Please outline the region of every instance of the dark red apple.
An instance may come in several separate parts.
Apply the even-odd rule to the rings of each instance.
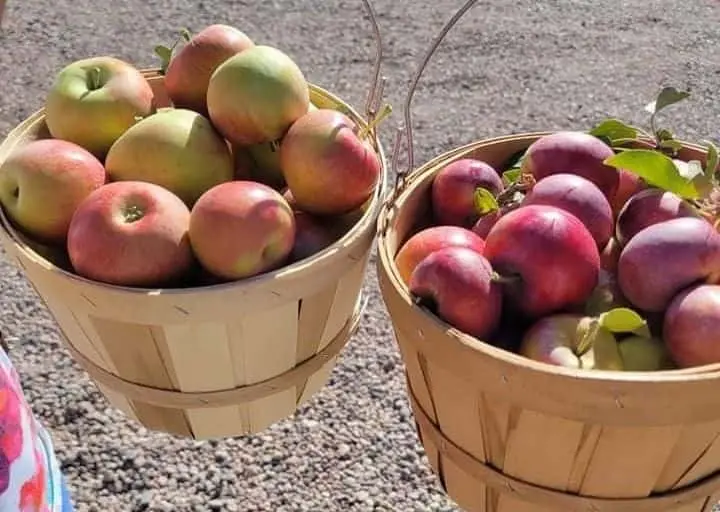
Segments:
[[[559,173],[548,176],[539,180],[527,194],[523,200],[523,205],[540,204],[558,207],[576,216],[588,229],[599,247],[604,247],[612,235],[614,224],[613,212],[608,201],[600,189],[593,183],[587,179],[574,174]]]
[[[559,131],[539,138],[529,146],[521,164],[523,171],[532,174],[537,181],[553,174],[575,174],[583,177],[594,183],[610,201],[615,196],[620,180],[618,170],[610,166],[603,164],[604,160],[614,155],[612,148],[596,137],[584,132],[576,131]]]
[[[636,307],[649,312],[660,312],[666,309],[673,297],[686,287],[698,282],[715,283],[720,281],[720,237],[711,224],[701,218],[683,217],[665,221],[648,227],[637,233],[622,250],[618,263],[618,281],[624,296]]]
[[[490,337],[499,324],[502,310],[502,298],[500,286],[493,281],[493,270],[489,262],[479,253],[468,247],[445,247],[434,252],[422,260],[413,271],[410,280],[410,292],[421,300],[430,304],[439,317],[454,327],[481,340]]]
[[[700,366],[708,364],[720,363],[720,285],[701,284],[687,288],[674,297],[665,314],[663,329],[663,337],[672,358],[678,366],[683,368]]]
[[[478,219],[470,230],[482,238],[486,238],[495,223],[504,215],[502,207],[501,209],[492,211],[478,218]]]
[[[402,245],[395,258],[395,264],[402,279],[406,284],[410,282],[410,276],[419,262],[433,252],[446,247],[455,246],[469,247],[482,255],[485,245],[485,241],[471,231],[457,226],[433,226],[422,230],[413,235]]]
[[[618,214],[616,226],[616,238],[621,245],[625,245],[636,234],[648,226],[679,217],[699,217],[698,212],[686,201],[674,193],[656,188],[648,188],[632,196],[625,204]]]
[[[475,192],[477,188],[484,188],[496,197],[505,188],[500,176],[494,168],[485,162],[469,158],[464,158],[450,163],[439,171],[434,178],[431,188],[431,201],[434,218],[437,224],[448,225],[454,225],[471,228],[480,216],[475,205]]]
[[[590,295],[597,284],[600,268],[600,255],[594,239],[586,227],[577,217],[557,207],[544,205],[527,205],[507,213],[497,222],[488,235],[483,253],[503,279],[505,292],[513,305],[522,313],[531,317],[537,317],[568,308],[581,305]]]
[[[337,239],[336,233],[328,221],[299,210],[294,210],[295,224],[296,230],[294,244],[289,256],[289,262],[295,262],[309,257],[332,245]]]
[[[611,202],[611,206],[614,214],[617,215],[626,203],[632,196],[645,189],[647,185],[644,180],[634,173],[620,168],[619,173],[619,183],[618,188]]]

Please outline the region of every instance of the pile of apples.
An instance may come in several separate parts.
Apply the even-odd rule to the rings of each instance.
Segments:
[[[272,46],[257,44],[237,28],[216,23],[193,35],[185,30],[173,47],[157,46],[154,51],[163,59],[164,86],[171,105],[163,105],[140,70],[129,63],[110,56],[96,56],[71,63],[58,72],[44,101],[47,136],[16,148],[0,166],[0,202],[10,222],[33,243],[61,251],[75,273],[95,281],[133,287],[171,287],[200,285],[245,279],[309,257],[337,241],[363,216],[381,176],[381,163],[369,133],[390,111],[389,105],[361,128],[339,109],[319,108],[311,102],[310,88],[301,69],[287,54]]]
[[[623,371],[653,371],[688,368],[720,362],[720,261],[718,152],[713,142],[707,142],[707,161],[693,160],[670,130],[657,128],[657,112],[688,97],[688,93],[666,86],[646,108],[650,115],[650,132],[609,117],[588,131],[559,131],[542,136],[498,169],[479,159],[463,158],[449,163],[434,176],[428,197],[432,220],[413,231],[397,253],[394,261],[401,277],[418,304],[456,328],[485,342],[537,361],[575,369]]]

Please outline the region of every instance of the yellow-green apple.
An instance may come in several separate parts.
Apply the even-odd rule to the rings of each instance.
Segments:
[[[190,207],[205,192],[214,186],[232,180],[234,175],[234,163],[230,148],[208,119],[198,113],[188,109],[170,108],[156,113],[142,120],[124,133],[111,148],[106,159],[106,168],[111,181],[130,180],[148,181],[164,187],[177,195]]]
[[[527,330],[520,344],[518,353],[530,359],[553,365],[578,369],[593,369],[622,371],[622,359],[615,336],[608,330],[601,327],[593,328],[594,318],[578,314],[566,313],[557,313],[539,319]]]
[[[558,207],[574,215],[583,222],[600,248],[604,248],[613,234],[614,224],[614,216],[609,202],[600,189],[593,183],[584,177],[568,173],[557,173],[545,177],[537,181],[524,197],[521,205],[540,204]]]
[[[476,251],[466,247],[453,246],[441,249],[430,254],[417,265],[411,275],[409,288],[420,304],[425,305],[450,325],[483,341],[491,336],[499,324],[502,311],[502,299],[501,288],[493,279],[493,270],[486,258]]]
[[[65,242],[70,221],[79,204],[93,191],[106,182],[106,172],[101,162],[92,154],[80,146],[60,139],[43,139],[30,142],[13,151],[0,167],[0,201],[9,218],[28,235],[37,240],[53,244]]]
[[[276,48],[265,45],[255,45],[229,58],[218,67],[210,78],[207,95],[207,105],[210,118],[225,138],[234,144],[247,145],[280,140],[292,123],[309,110],[309,86],[301,70],[289,56]]]
[[[421,230],[411,236],[401,247],[395,257],[394,262],[403,282],[409,284],[411,275],[416,266],[426,257],[432,253],[443,248],[454,246],[467,247],[482,254],[485,246],[485,241],[471,231],[458,226],[433,226]]]
[[[720,286],[716,284],[698,284],[686,288],[677,294],[670,303],[665,313],[663,328],[663,338],[670,354],[675,363],[682,368],[696,367],[720,362]]]
[[[250,153],[246,146],[231,146],[231,152],[233,157],[234,169],[233,179],[240,180],[251,180],[254,169],[254,162]]]
[[[254,163],[252,173],[251,173],[253,180],[267,185],[277,190],[282,189],[285,185],[285,179],[280,166],[280,146],[275,142],[266,142],[247,146],[247,149],[251,156]]]
[[[633,236],[621,252],[617,270],[618,282],[624,296],[635,306],[647,312],[659,313],[665,310],[676,295],[689,286],[703,282],[713,284],[720,282],[720,235],[709,222],[702,218],[688,217],[680,217],[648,226]]]
[[[559,131],[539,138],[529,146],[522,160],[522,171],[533,175],[537,181],[553,174],[575,174],[583,177],[594,183],[605,195],[609,200],[613,199],[617,191],[620,179],[618,170],[603,163],[606,159],[614,155],[612,148],[596,137],[587,133],[578,131]]]
[[[205,28],[191,37],[183,47],[174,54],[167,65],[164,83],[171,101],[175,107],[191,109],[208,117],[206,98],[210,78],[219,65],[231,57],[255,45],[248,35],[234,27],[222,24],[213,24]]]
[[[136,123],[137,118],[150,115],[155,109],[153,92],[149,84],[137,68],[122,60],[108,56],[98,56],[73,62],[62,69],[56,77],[46,97],[45,108],[46,121],[50,134],[55,138],[76,143],[102,159],[115,141],[128,129]]]
[[[360,206],[371,196],[380,177],[381,165],[380,158],[367,138],[368,130],[359,130],[354,122],[342,113],[327,109],[319,109],[307,113],[294,123],[280,143],[280,165],[287,184],[300,208],[308,212],[323,215],[336,215],[346,213]]]
[[[531,204],[519,208],[505,214],[495,223],[485,240],[484,254],[502,279],[508,302],[521,313],[529,317],[535,318],[566,309],[581,306],[588,298],[598,283],[600,264],[599,250],[590,232],[578,218],[565,210],[553,206]]]
[[[188,235],[190,211],[183,201],[174,194],[161,186],[142,181],[123,181],[106,184],[91,193],[80,205],[73,216],[68,233],[67,245],[70,261],[76,273],[89,279],[117,285],[147,287],[169,286],[186,275],[191,270],[194,261]]]
[[[478,211],[475,200],[476,190],[481,187],[496,197],[505,188],[500,176],[494,168],[485,162],[471,158],[462,158],[447,165],[440,170],[434,178],[431,187],[431,203],[434,218],[437,224],[454,225],[470,228],[477,222],[483,212]]]
[[[278,268],[285,263],[294,245],[295,233],[295,219],[291,207],[279,192],[265,185],[250,181],[232,181],[215,186],[202,195],[192,208],[190,222],[190,238],[193,250],[202,266],[214,275],[227,280],[235,280],[248,277]]]
[[[684,217],[700,217],[699,211],[675,193],[652,187],[645,189],[630,197],[617,215],[616,230],[616,238],[622,247],[629,242],[638,232],[651,225],[675,218]]]
[[[674,369],[675,366],[664,342],[660,339],[656,337],[649,337],[636,335],[632,335],[619,341],[619,349],[625,371],[654,371]]]

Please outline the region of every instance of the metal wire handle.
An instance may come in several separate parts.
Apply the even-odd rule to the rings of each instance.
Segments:
[[[375,11],[370,0],[362,0],[371,22],[376,46],[376,50],[374,67],[366,104],[365,113],[369,123],[377,113],[382,100],[387,79],[385,76],[380,76],[381,69],[383,58],[383,45],[382,38]]]
[[[405,187],[407,175],[414,169],[414,149],[412,132],[411,105],[412,99],[418,83],[431,58],[447,34],[467,11],[476,4],[478,0],[468,0],[445,25],[430,47],[418,68],[408,91],[404,106],[404,126],[400,126],[397,130],[392,154],[391,167],[392,171],[396,176],[396,182],[393,192],[388,200],[388,204],[393,203]],[[406,136],[408,157],[407,168],[399,171],[399,159],[400,151],[403,140],[403,132]]]

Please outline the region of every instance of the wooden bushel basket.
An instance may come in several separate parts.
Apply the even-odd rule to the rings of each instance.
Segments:
[[[0,210],[0,236],[8,256],[18,264],[59,325],[67,348],[113,405],[149,429],[197,439],[227,437],[256,433],[287,417],[325,385],[339,353],[357,328],[362,310],[361,291],[368,259],[375,239],[377,218],[387,190],[387,171],[382,148],[374,131],[371,136],[382,162],[382,175],[361,219],[337,242],[311,257],[269,273],[234,282],[195,288],[153,290],[107,285],[76,276],[45,247],[32,244],[15,229]],[[0,146],[0,163],[21,143],[49,136],[41,110],[16,127]],[[311,100],[317,107],[340,109],[363,127],[367,123],[352,107],[322,88],[311,84]],[[158,106],[169,105],[162,76],[156,70],[145,70],[144,75],[155,90]],[[378,104],[377,81],[368,101],[368,115]],[[381,55],[379,39],[375,78],[379,75]]]
[[[393,261],[402,243],[429,219],[429,188],[436,173],[449,162],[470,156],[500,167],[544,133],[534,133],[500,137],[471,144],[443,154],[415,170],[412,163],[412,141],[409,108],[415,80],[406,103],[410,174],[399,175],[397,189],[382,209],[378,223],[378,278],[405,366],[408,393],[418,432],[429,461],[443,488],[460,507],[469,512],[637,512],[650,511],[709,512],[720,499],[720,365],[659,372],[578,371],[539,363],[492,346],[455,329],[422,308],[416,306]],[[705,161],[704,149],[687,143],[682,156]],[[473,4],[472,0],[451,20],[428,54],[428,58],[452,25]]]

